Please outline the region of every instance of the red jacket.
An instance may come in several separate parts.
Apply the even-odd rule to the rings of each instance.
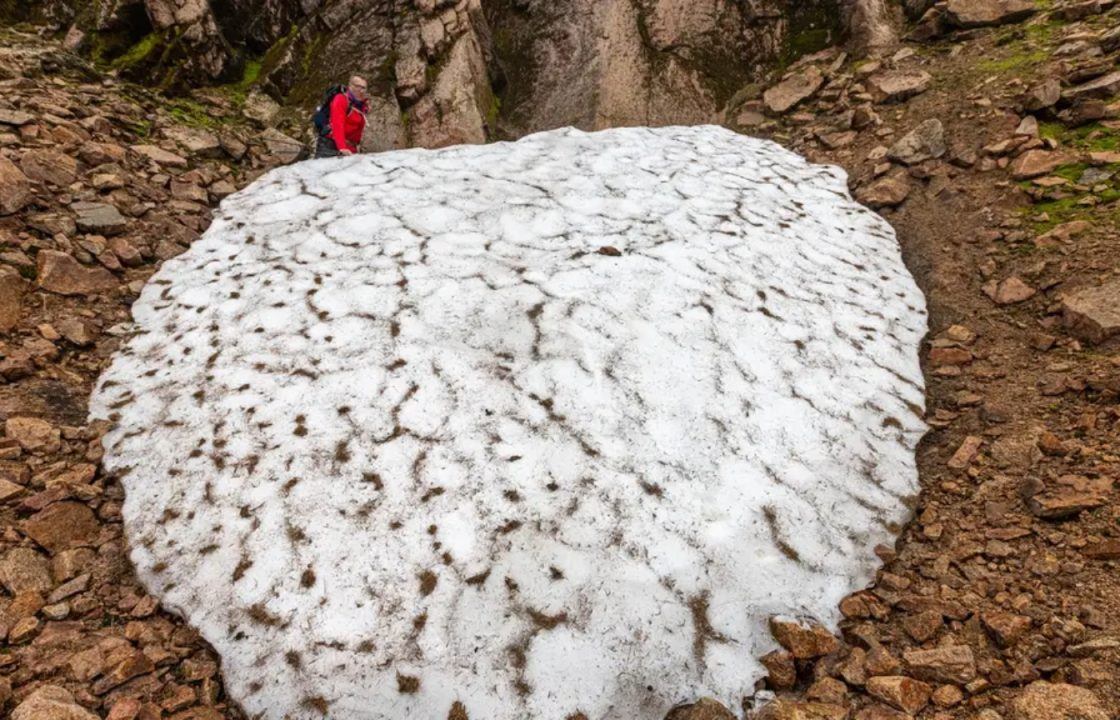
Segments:
[[[329,136],[335,143],[338,150],[349,150],[356,153],[364,131],[368,109],[366,103],[360,101],[347,91],[338,94],[331,100],[330,115],[330,124],[331,128]]]

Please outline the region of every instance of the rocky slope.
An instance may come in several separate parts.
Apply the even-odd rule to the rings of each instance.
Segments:
[[[931,432],[918,453],[923,493],[897,547],[881,549],[886,565],[875,586],[845,600],[842,637],[777,623],[773,630],[787,650],[769,657],[769,687],[781,696],[761,718],[1106,720],[1120,713],[1120,499],[1115,488],[1120,434],[1120,273],[1120,110],[1117,106],[1120,9],[1113,0],[1034,2],[1027,0],[905,0],[907,43],[867,62],[834,50],[806,57],[766,85],[747,73],[733,93],[698,81],[674,85],[673,72],[692,71],[680,24],[658,64],[578,29],[597,26],[569,14],[552,43],[569,42],[586,60],[587,73],[540,73],[549,44],[519,32],[503,41],[494,15],[533,29],[551,10],[547,3],[416,8],[412,35],[395,30],[365,38],[371,70],[385,57],[379,125],[372,146],[478,140],[561,122],[600,124],[713,118],[847,168],[858,196],[891,219],[932,309],[932,331],[925,354]],[[119,522],[120,487],[97,470],[99,428],[82,426],[88,389],[112,352],[136,291],[161,258],[177,252],[206,225],[206,206],[268,165],[296,158],[299,144],[255,122],[276,117],[277,107],[239,81],[171,104],[110,80],[47,42],[7,35],[0,53],[0,324],[1,463],[0,620],[11,650],[0,655],[0,695],[20,720],[66,717],[238,717],[224,705],[215,660],[189,630],[143,595],[126,567]],[[343,69],[314,64],[315,22],[301,25],[266,58],[258,79],[275,97],[298,104]],[[653,73],[657,90],[630,103],[613,80]],[[727,717],[725,709],[705,703],[675,712],[674,720]],[[382,56],[410,36],[417,53]],[[356,12],[394,14],[389,4],[365,3]],[[860,3],[860,12],[890,16],[885,7]]]

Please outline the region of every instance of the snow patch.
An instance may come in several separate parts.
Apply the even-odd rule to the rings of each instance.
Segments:
[[[926,322],[923,298],[904,266],[890,225],[852,200],[840,169],[811,164],[776,145],[712,127],[545,132],[514,143],[399,152],[302,163],[272,172],[224,202],[212,226],[188,252],[165,263],[133,308],[139,331],[118,354],[93,395],[92,416],[116,421],[105,441],[105,466],[124,478],[126,528],[140,579],[165,605],[182,613],[221,654],[228,690],[253,717],[443,720],[456,702],[475,720],[660,718],[674,704],[709,694],[736,708],[764,673],[757,658],[775,646],[765,626],[771,615],[809,616],[835,626],[838,601],[874,578],[876,543],[891,543],[917,487],[914,449],[923,432],[923,388],[917,353]]]

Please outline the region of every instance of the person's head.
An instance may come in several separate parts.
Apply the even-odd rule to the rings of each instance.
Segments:
[[[351,93],[360,100],[364,101],[368,99],[369,95],[368,84],[366,80],[360,76],[355,75],[350,78],[348,87]]]

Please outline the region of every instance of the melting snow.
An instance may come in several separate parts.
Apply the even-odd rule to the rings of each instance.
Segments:
[[[511,143],[308,162],[274,171],[224,203],[212,227],[190,251],[165,263],[133,308],[139,332],[120,352],[94,394],[93,415],[117,421],[106,441],[106,467],[124,477],[127,532],[140,578],[166,605],[183,613],[219,651],[229,691],[250,713],[264,718],[441,719],[465,709],[473,720],[660,718],[673,704],[709,694],[735,707],[764,673],[756,658],[775,647],[765,625],[771,615],[810,616],[835,625],[839,599],[873,579],[876,543],[890,543],[917,485],[913,451],[922,433],[923,388],[916,352],[925,328],[925,307],[887,223],[851,200],[841,170],[811,164],[775,145],[711,127],[544,133]]]

